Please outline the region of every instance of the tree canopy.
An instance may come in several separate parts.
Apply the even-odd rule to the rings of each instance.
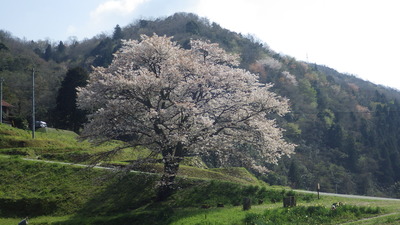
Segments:
[[[164,166],[164,174],[161,184],[161,195],[166,195],[171,189],[182,157],[214,152],[222,165],[228,165],[232,155],[239,156],[244,164],[257,170],[262,170],[261,162],[276,163],[281,156],[293,154],[294,145],[286,142],[282,137],[282,130],[276,125],[275,120],[269,117],[272,114],[281,116],[289,112],[288,100],[278,96],[269,90],[270,86],[259,83],[256,75],[235,67],[239,64],[237,55],[227,53],[216,44],[202,41],[191,41],[189,50],[183,49],[168,37],[155,35],[151,37],[142,35],[141,41],[124,41],[123,46],[115,55],[110,67],[96,67],[90,75],[89,83],[85,88],[79,88],[78,103],[81,108],[90,111],[90,121],[84,128],[83,137],[99,141],[123,138],[132,146],[145,146],[154,153],[162,155]],[[249,145],[252,149],[238,146]]]

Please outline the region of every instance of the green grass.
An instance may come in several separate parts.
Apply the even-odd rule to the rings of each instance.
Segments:
[[[123,145],[122,141],[113,141],[105,143],[99,146],[93,146],[87,141],[78,141],[78,136],[75,132],[49,128],[41,128],[36,133],[36,138],[32,140],[31,131],[27,131],[10,127],[5,125],[0,125],[0,154],[19,156],[27,158],[69,162],[79,162],[91,155],[110,150]],[[179,176],[188,178],[211,179],[221,180],[245,184],[260,184],[260,181],[257,179],[244,168],[208,169],[204,163],[198,158],[192,157],[184,160],[180,167]],[[145,148],[136,147],[135,149],[131,148],[124,149],[111,158],[109,162],[104,162],[103,165],[127,165],[130,161],[144,158],[151,153]],[[133,168],[141,171],[150,172],[161,173],[163,169],[163,164],[150,164]]]
[[[62,161],[73,161],[83,156],[109,150],[122,145],[119,141],[109,142],[99,146],[93,146],[86,142],[77,141],[77,134],[72,132],[47,128],[37,130],[35,139],[31,138],[31,132],[0,125],[0,219],[0,225],[17,224],[25,215],[30,215],[30,224],[57,224],[61,225],[86,224],[152,224],[156,225],[173,224],[334,224],[338,222],[355,221],[349,224],[398,224],[400,220],[400,206],[398,202],[388,201],[365,200],[323,196],[318,200],[315,195],[295,193],[284,187],[272,187],[260,181],[244,168],[209,169],[197,158],[188,158],[181,164],[177,180],[177,192],[164,202],[156,202],[155,198],[159,177],[158,173],[162,171],[162,164],[148,164],[136,169],[153,173],[127,173],[98,169],[86,169],[78,166],[22,160],[28,158]],[[113,157],[110,163],[116,165],[127,165],[130,161],[145,157],[149,154],[148,150],[141,148],[131,149],[127,148]],[[282,208],[282,197],[296,195],[298,207],[287,209]],[[252,208],[244,212],[241,205],[244,197],[252,199]],[[338,201],[345,202],[346,206],[334,212],[330,209],[331,204]],[[368,217],[372,219],[360,220]]]
[[[262,198],[267,201],[266,197],[275,196],[279,199],[286,192],[264,188],[254,185],[244,185],[236,183],[214,180],[178,178],[179,190],[167,202],[161,203],[154,202],[156,194],[156,186],[159,176],[153,175],[133,173],[126,174],[97,169],[89,170],[79,167],[28,161],[17,158],[2,158],[0,160],[0,180],[5,181],[0,187],[0,217],[6,217],[21,218],[28,215],[33,219],[42,218],[47,215],[50,222],[52,217],[59,218],[66,218],[63,216],[70,216],[61,224],[98,224],[102,221],[108,221],[107,224],[118,224],[123,220],[131,220],[140,221],[144,218],[157,218],[161,215],[166,216],[166,220],[170,221],[174,220],[173,215],[180,217],[184,216],[179,209],[188,207],[198,209],[203,205],[208,205],[212,208],[216,208],[217,204],[221,203],[228,207],[233,207],[234,199],[239,200],[245,196],[249,196],[256,200]],[[0,224],[6,224],[3,220]]]
[[[183,210],[176,214],[171,225],[196,225],[205,224],[203,225],[210,224],[216,225],[237,224],[243,224],[243,218],[245,218],[248,213],[247,211],[243,211],[241,207],[228,207],[226,208],[218,208],[210,210],[206,209],[198,210],[200,209],[189,209]],[[252,212],[262,212],[263,208],[260,207],[255,209],[253,206]]]
[[[377,214],[397,212],[400,207],[398,202],[351,199],[323,196],[319,201],[315,195],[295,193],[299,206],[288,210],[282,208],[282,201],[283,196],[295,194],[282,188],[272,188],[267,186],[251,185],[214,180],[178,178],[179,190],[165,202],[159,203],[154,201],[158,176],[132,173],[126,175],[97,169],[88,170],[78,167],[37,162],[29,162],[16,158],[12,159],[0,158],[0,171],[1,181],[8,181],[0,187],[0,200],[14,200],[4,205],[0,203],[0,224],[14,224],[27,214],[31,216],[30,224],[135,224],[129,222],[134,221],[138,224],[245,224],[245,219],[250,224],[264,224],[252,221],[264,217],[268,211],[278,219],[293,217],[299,214],[303,215],[310,210],[318,215],[325,215],[330,220],[330,205],[334,202],[343,201],[355,213],[331,219],[334,221],[348,221],[377,215],[362,212],[378,210]],[[400,215],[396,214],[387,217],[375,218],[380,222],[374,224],[395,224],[399,221]],[[241,201],[245,197],[251,197],[253,204],[249,211],[242,211]],[[12,212],[6,212],[2,206],[8,209],[12,206],[19,209]],[[313,223],[309,219],[305,222],[297,219],[297,224]],[[321,223],[325,224],[326,220],[316,220],[315,224]],[[53,206],[46,210],[46,204]],[[223,208],[216,207],[223,203]],[[287,213],[296,211],[300,212],[292,214]]]
[[[255,213],[251,213],[247,214],[244,221],[249,224],[302,224],[306,225],[311,224],[336,224],[341,222],[345,222],[351,220],[355,220],[366,217],[370,216],[379,215],[382,211],[382,209],[378,207],[354,206],[350,205],[345,205],[338,207],[334,210],[329,207],[318,205],[313,206],[300,206],[289,208],[278,208],[270,210],[265,210],[265,212],[260,214]]]
[[[348,223],[349,225],[354,224],[374,225],[379,224],[391,225],[395,225],[400,224],[400,214],[396,214],[396,213],[394,214],[389,214],[376,217],[366,220],[356,221],[358,222],[352,222]]]
[[[83,143],[78,143],[77,139],[77,134],[70,131],[61,130],[49,128],[44,128],[38,129],[35,133],[35,139],[32,139],[32,135],[31,131],[24,130],[13,128],[3,124],[0,124],[0,136],[1,134],[0,144],[1,148],[13,148],[20,147],[18,148],[27,147],[69,147],[81,145]]]
[[[192,178],[208,180],[219,180],[231,182],[245,184],[260,185],[264,185],[266,184],[259,180],[253,175],[244,168],[236,167],[237,168],[215,169],[205,169],[188,166],[184,165],[180,165],[179,168],[178,175],[182,178],[188,178],[186,179]],[[162,173],[163,169],[163,165],[160,163],[156,163],[154,164],[147,164],[139,166],[133,169],[146,172],[158,173]]]
[[[55,224],[64,221],[68,221],[70,218],[70,216],[39,216],[41,217],[28,218],[28,221],[30,225],[46,225]],[[0,224],[3,225],[15,225],[19,223],[23,218],[22,217],[20,218],[0,218]]]
[[[120,141],[112,141],[96,146],[92,145],[87,141],[79,141],[76,133],[69,131],[51,128],[40,128],[35,133],[35,139],[32,139],[31,131],[23,130],[10,127],[9,126],[0,124],[0,154],[9,155],[18,155],[24,157],[59,161],[76,162],[87,159],[87,156],[97,153],[111,150],[124,144]],[[137,158],[146,156],[150,153],[146,149],[140,148],[133,149],[129,148],[120,151],[120,153],[114,156],[111,160],[119,162],[139,159]]]
[[[88,198],[99,190],[99,186],[94,183],[94,179],[100,176],[105,175],[104,171],[93,170],[88,174],[84,169],[62,165],[36,162],[30,162],[16,158],[0,158],[0,179],[3,183],[0,187],[0,216],[19,216],[30,215],[34,216],[51,214],[54,215],[64,215],[74,212],[77,205],[81,205]]]

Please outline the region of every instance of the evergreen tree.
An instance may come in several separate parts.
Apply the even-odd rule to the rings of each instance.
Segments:
[[[340,148],[342,147],[343,135],[343,129],[340,124],[336,123],[334,124],[333,124],[327,132],[326,139],[327,145],[332,148]]]
[[[61,85],[61,87],[58,92],[56,110],[55,108],[56,119],[55,123],[56,127],[64,129],[72,130],[78,132],[82,125],[86,120],[86,115],[83,110],[77,109],[76,102],[77,93],[76,88],[85,86],[87,84],[88,74],[83,68],[78,67],[68,70],[66,76]]]
[[[53,60],[57,62],[58,63],[59,63],[65,60],[66,56],[66,47],[62,41],[60,41],[56,49],[57,50],[53,52],[52,56]]]
[[[59,53],[63,53],[64,52],[66,47],[65,46],[63,42],[61,41],[60,40],[58,47],[57,45],[57,50]]]
[[[115,28],[114,29],[113,35],[112,39],[115,40],[119,40],[123,38],[123,35],[122,30],[118,24],[117,24]]]
[[[356,148],[356,144],[353,136],[348,136],[345,141],[345,150],[348,156],[346,164],[347,168],[349,168],[352,172],[356,171],[356,165],[358,158],[358,153]]]
[[[50,44],[48,44],[43,57],[46,61],[49,61],[52,57],[52,48]]]
[[[387,148],[382,148],[380,153],[381,155],[380,170],[379,170],[377,178],[381,185],[386,186],[388,186],[394,183],[394,179],[395,175],[393,169],[392,163],[391,162],[390,155]]]
[[[291,186],[294,188],[298,188],[300,186],[301,182],[301,171],[298,163],[296,160],[292,160],[292,161],[289,168],[288,175],[289,181],[291,182]]]
[[[109,65],[112,61],[113,57],[113,53],[118,49],[118,45],[115,45],[115,40],[114,42],[111,38],[107,38],[103,40],[92,50],[91,55],[95,57],[94,61],[93,62],[93,66],[101,66],[105,67]]]

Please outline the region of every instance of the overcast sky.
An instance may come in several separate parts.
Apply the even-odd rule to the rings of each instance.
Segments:
[[[274,51],[295,57],[296,59],[329,66],[341,72],[352,74],[375,83],[400,89],[399,55],[400,51],[400,1],[396,0],[2,0],[0,5],[0,29],[8,31],[16,37],[31,40],[48,39],[55,42],[68,40],[72,35],[80,40],[104,33],[111,34],[114,27],[118,24],[123,27],[139,19],[153,19],[172,15],[176,12],[192,12],[219,24],[223,27],[244,34],[251,34],[269,45]]]

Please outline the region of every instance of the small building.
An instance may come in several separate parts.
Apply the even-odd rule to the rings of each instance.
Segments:
[[[9,121],[11,109],[13,106],[7,102],[3,100],[2,99],[1,106],[3,112],[2,116],[3,118],[3,122],[5,122]]]

